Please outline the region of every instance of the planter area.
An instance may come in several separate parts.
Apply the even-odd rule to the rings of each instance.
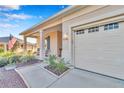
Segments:
[[[22,55],[23,54],[18,54],[11,52],[7,52],[5,53],[0,53],[0,67],[4,67],[4,65],[6,70],[13,69],[17,67],[19,67],[32,64],[41,62],[41,61],[35,58],[36,57],[31,54],[28,54],[26,53]]]
[[[59,76],[63,74],[63,73],[69,69],[70,68],[66,67],[61,71],[62,70],[57,70],[56,68],[49,65],[47,66],[44,67],[44,68],[50,71],[56,75]]]
[[[60,58],[54,55],[49,55],[48,58],[45,59],[45,63],[46,62],[50,65],[45,66],[44,68],[49,71],[58,76],[60,76],[70,68],[66,67],[64,58]]]
[[[0,51],[0,88],[27,88],[26,84],[25,83],[18,73],[15,71],[15,68],[22,67],[30,65],[37,63],[40,63],[41,61],[37,59],[31,54],[26,53],[24,54],[18,54],[11,52],[4,52],[6,53],[2,52],[2,54]]]

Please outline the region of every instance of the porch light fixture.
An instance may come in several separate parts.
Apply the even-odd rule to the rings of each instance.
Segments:
[[[63,36],[63,40],[68,40],[68,33],[65,33]]]

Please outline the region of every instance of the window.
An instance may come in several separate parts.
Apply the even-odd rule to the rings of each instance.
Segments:
[[[97,32],[99,31],[99,27],[93,27],[88,29],[88,33]]]
[[[113,24],[109,24],[108,28],[109,26],[109,29],[113,29]]]
[[[108,24],[104,25],[104,30],[108,30],[117,29],[119,28],[119,24],[117,23],[110,23],[112,24]]]
[[[105,25],[104,28],[104,30],[108,30],[108,25]]]
[[[114,23],[114,29],[119,28],[119,24],[118,23]]]
[[[81,30],[76,31],[74,32],[78,35],[83,34],[85,33],[83,29]]]

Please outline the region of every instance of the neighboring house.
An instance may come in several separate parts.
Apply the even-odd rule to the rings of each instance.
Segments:
[[[13,47],[12,50],[18,53],[25,51],[24,50],[24,41],[20,39],[16,38],[16,42]],[[7,37],[0,37],[0,48],[4,49],[5,52],[9,50],[8,48],[9,40],[10,42],[10,37],[9,36]],[[36,50],[36,45],[28,42],[27,47],[28,47],[28,51],[33,52],[37,51]]]
[[[19,34],[24,36],[25,43],[28,36],[29,37],[33,37],[37,39],[37,45],[40,49],[40,58],[42,59],[49,53],[64,57],[68,62],[69,59],[69,63],[73,65],[74,67],[90,71],[106,75],[122,79],[124,79],[124,6],[122,5],[115,5],[117,6],[111,5],[83,5],[81,6],[71,6],[67,8],[53,16],[49,18],[45,21],[40,23],[21,33]]]

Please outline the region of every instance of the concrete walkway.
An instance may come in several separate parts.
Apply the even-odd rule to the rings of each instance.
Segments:
[[[38,64],[30,66],[29,66],[17,69],[17,70],[22,76],[26,83],[28,83],[29,87],[37,88],[39,87],[43,87],[60,88],[86,88],[84,87],[88,88],[92,88],[95,87],[100,88],[98,87],[102,88],[107,87],[105,88],[112,87],[110,88],[119,87],[124,87],[124,81],[119,80],[104,76],[103,76],[96,74],[81,70],[77,69],[73,69],[71,70],[62,77],[58,79],[58,78],[53,75],[49,73],[43,69],[41,68],[45,65],[43,64]]]
[[[40,63],[41,64],[37,64],[30,66],[22,67],[15,70],[21,75],[21,76],[27,85],[28,87],[35,88],[42,88],[49,87],[49,85],[50,85],[58,79],[52,75],[41,68],[42,67],[44,66]]]

